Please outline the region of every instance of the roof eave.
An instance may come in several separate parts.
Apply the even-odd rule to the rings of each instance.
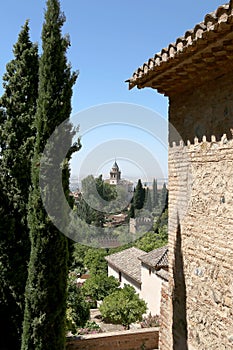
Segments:
[[[216,68],[221,69],[218,64],[222,57],[229,59],[229,55],[233,56],[233,15],[230,13],[225,21],[218,22],[213,26],[204,31],[189,45],[184,46],[180,45],[179,50],[171,55],[154,55],[160,57],[157,59],[151,59],[136,71],[130,79],[126,80],[131,91],[136,85],[138,89],[149,87],[156,89],[163,94],[169,96],[174,90],[177,91],[176,85],[182,89],[182,86],[192,83],[191,75],[200,74],[200,68],[208,63],[209,69],[215,72]],[[165,51],[169,54],[169,48]],[[154,64],[151,63],[154,60]]]
[[[120,272],[123,273],[138,283],[141,284],[141,280],[138,279],[127,271],[116,265],[110,261],[107,262],[112,266],[112,267],[116,269]]]

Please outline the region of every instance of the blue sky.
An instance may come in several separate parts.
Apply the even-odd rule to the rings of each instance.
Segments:
[[[150,143],[149,131],[150,125],[146,125],[146,132],[131,120],[131,126],[122,124],[117,128],[110,123],[106,126],[83,131],[81,123],[84,117],[81,111],[97,105],[108,104],[116,102],[126,103],[126,111],[129,104],[137,104],[150,109],[162,118],[167,119],[167,99],[152,89],[134,90],[129,91],[127,85],[124,81],[131,76],[134,71],[157,52],[183,34],[197,23],[203,20],[205,14],[214,10],[223,3],[218,0],[170,0],[166,1],[152,0],[120,0],[116,1],[102,0],[61,0],[61,6],[67,18],[63,33],[69,33],[71,38],[71,46],[68,53],[68,57],[74,70],[79,70],[80,74],[74,89],[72,104],[75,117],[80,126],[80,132],[83,136],[82,141],[83,147],[72,163],[72,175],[79,175],[81,164],[102,144],[111,140],[116,140],[116,144],[106,145],[106,147],[112,147],[112,157],[100,159],[99,171],[105,173],[115,157],[125,165],[122,171],[125,175],[143,176],[133,168],[130,159],[123,161],[124,156],[122,152],[118,153],[116,147],[118,140],[122,138],[135,142],[135,146],[142,145],[153,154],[156,150],[157,135]],[[0,28],[1,32],[0,51],[0,76],[4,73],[6,64],[12,57],[12,47],[16,40],[21,27],[26,19],[30,19],[31,39],[40,43],[40,38],[45,6],[45,1],[17,0],[8,0],[1,3],[1,15]],[[160,162],[166,164],[166,146],[163,150],[159,150]],[[149,177],[160,176],[151,170],[148,174]],[[96,116],[97,123],[101,124],[101,117]],[[166,167],[162,164],[164,176],[166,177]],[[118,120],[117,114],[115,120],[116,124]],[[139,130],[135,136],[135,129]],[[142,166],[138,163],[138,169]]]

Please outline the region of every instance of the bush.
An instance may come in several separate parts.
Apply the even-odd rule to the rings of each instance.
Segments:
[[[112,276],[107,276],[107,275],[103,273],[98,273],[100,274],[94,274],[88,279],[87,279],[82,288],[83,294],[92,301],[96,303],[97,300],[103,300],[107,295],[111,294],[119,287],[119,283],[117,279]]]
[[[125,284],[123,289],[119,289],[104,299],[102,304],[100,307],[100,312],[104,319],[116,324],[122,324],[125,329],[129,329],[130,324],[138,321],[142,321],[142,315],[146,312],[147,308],[145,301],[139,298],[135,291],[133,287]]]
[[[149,315],[143,318],[142,322],[139,324],[141,324],[141,328],[143,328],[158,327],[160,324],[160,320],[159,315],[156,315],[152,316],[150,312]]]
[[[84,327],[83,328],[79,328],[77,332],[78,335],[92,334],[101,333],[101,329],[99,325],[96,322],[92,321],[87,321]]]
[[[90,308],[88,303],[86,302],[82,292],[80,288],[76,286],[75,279],[73,276],[69,276],[68,280],[67,299],[66,321],[66,325],[67,331],[71,331],[74,335],[76,333],[77,327],[84,326],[87,320],[89,319],[90,315]]]

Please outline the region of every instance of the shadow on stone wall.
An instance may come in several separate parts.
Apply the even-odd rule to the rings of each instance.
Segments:
[[[188,350],[187,341],[187,326],[186,303],[186,288],[183,262],[182,245],[181,230],[179,216],[177,219],[177,226],[175,247],[174,254],[175,259],[173,268],[174,284],[172,299],[173,307],[173,321],[172,325],[173,347],[174,350]]]

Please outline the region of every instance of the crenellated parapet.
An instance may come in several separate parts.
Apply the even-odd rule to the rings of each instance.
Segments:
[[[220,141],[216,141],[216,136],[214,135],[211,136],[210,140],[207,140],[207,138],[204,134],[201,141],[196,137],[194,139],[192,143],[189,139],[186,143],[182,140],[178,142],[172,142],[172,143],[169,148],[169,153],[174,153],[182,151],[193,152],[193,151],[198,152],[211,152],[214,150],[218,150],[224,148],[224,149],[228,149],[233,147],[233,138],[229,139],[228,139],[226,134],[223,134]]]

